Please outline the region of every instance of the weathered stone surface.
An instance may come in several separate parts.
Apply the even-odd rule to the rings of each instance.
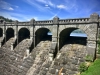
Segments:
[[[82,45],[72,44],[65,44],[67,45],[63,46],[59,53],[58,52],[56,59],[55,57],[54,63],[51,64],[53,64],[52,67],[55,71],[57,69],[61,70],[62,67],[64,69],[60,72],[66,75],[73,75],[77,73],[75,72],[78,72],[79,65],[80,63],[85,61],[84,57],[86,56],[86,52],[85,54],[86,50],[86,46]],[[73,48],[72,50],[73,46],[75,46],[74,50]],[[49,70],[49,73],[52,73],[50,71],[52,70]],[[77,52],[77,56],[76,54]]]
[[[90,18],[86,18],[68,19],[60,19],[57,17],[53,18],[53,20],[40,21],[36,21],[33,19],[29,22],[19,22],[17,21],[9,23],[8,22],[4,22],[0,20],[0,26],[3,33],[1,38],[0,36],[0,75],[57,75],[59,70],[63,67],[62,73],[66,75],[71,75],[75,74],[78,70],[78,65],[79,67],[80,63],[85,61],[84,58],[87,55],[91,55],[93,58],[94,60],[96,49],[97,42],[97,37],[100,33],[99,32],[100,25],[99,27],[100,21],[100,19],[98,14],[95,13],[90,15]],[[72,42],[71,44],[67,43],[66,45],[66,41],[69,37],[70,32],[76,29],[78,29],[76,28],[83,30],[87,35],[87,39],[85,42],[80,40],[76,41],[76,44],[75,43],[71,41],[69,42]],[[41,41],[42,39],[40,38],[44,38],[41,33],[43,31],[41,30],[39,34],[37,35],[36,32],[42,28],[46,28],[52,32],[52,42],[46,41]],[[29,36],[30,39],[25,39],[21,41],[21,42],[17,44],[19,38],[18,37],[20,29],[23,28],[23,27],[29,30],[30,35]],[[13,29],[14,29],[14,37],[7,39],[8,35],[7,37],[6,32],[9,27]],[[78,45],[81,41],[81,44],[86,44],[86,46]],[[62,49],[58,52],[60,53],[57,53],[59,49]],[[32,51],[33,46],[35,47]],[[15,43],[17,46],[15,47]],[[14,46],[15,48],[14,50],[13,51]],[[53,57],[55,57],[54,59],[53,61]],[[37,37],[39,35],[38,39]],[[70,40],[67,40],[68,42]],[[30,54],[28,53],[31,52]],[[45,32],[44,30],[43,32]],[[33,45],[32,43],[33,41]],[[12,46],[12,50],[11,48]],[[30,48],[30,52],[29,50]],[[57,54],[57,58],[56,56]]]
[[[56,70],[55,69],[51,69],[49,72],[52,74],[55,74]]]

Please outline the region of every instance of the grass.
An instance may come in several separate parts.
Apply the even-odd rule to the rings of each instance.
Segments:
[[[92,63],[90,67],[89,66],[88,70],[84,71],[86,72],[81,73],[81,75],[100,75],[100,59],[98,59],[93,62],[95,63]]]

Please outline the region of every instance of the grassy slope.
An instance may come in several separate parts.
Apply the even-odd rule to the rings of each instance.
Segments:
[[[80,75],[100,75],[100,59],[96,59],[98,60],[95,60],[93,64],[89,67],[87,71],[84,72]]]

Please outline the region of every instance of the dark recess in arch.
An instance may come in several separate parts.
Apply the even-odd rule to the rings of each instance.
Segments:
[[[18,33],[18,43],[27,38],[30,38],[30,31],[26,28],[21,28]]]
[[[3,35],[3,30],[4,29],[0,28],[0,37],[4,36]]]
[[[44,41],[48,40],[51,41],[52,39],[52,35],[48,35],[48,32],[50,32],[50,30],[46,28],[42,28],[38,29],[35,33],[36,37],[35,38],[35,44],[37,45],[40,41]]]
[[[14,37],[14,30],[12,28],[8,28],[6,31],[6,41],[7,41],[12,37]]]
[[[75,44],[73,43],[77,44],[86,45],[87,41],[86,42],[87,37],[78,37],[70,36],[71,32],[79,28],[67,28],[63,30],[62,30],[59,36],[60,36],[59,41],[59,50],[66,44]]]

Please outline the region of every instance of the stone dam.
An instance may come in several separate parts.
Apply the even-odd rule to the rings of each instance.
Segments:
[[[54,17],[53,20],[35,21],[35,19],[31,19],[30,21],[26,22],[20,22],[16,20],[17,21],[11,22],[5,22],[4,20],[0,20],[0,75],[59,75],[59,72],[61,72],[61,75],[74,75],[78,73],[79,71],[79,65],[83,62],[85,62],[85,57],[88,55],[92,57],[92,61],[93,60],[96,58],[97,48],[97,43],[98,37],[100,33],[100,18],[98,14],[94,13],[89,16],[91,17],[85,18],[65,19],[59,19],[58,17]],[[71,37],[70,35],[72,31],[77,30],[75,29],[79,29],[83,31],[87,36],[88,37]],[[47,35],[48,31],[52,33],[52,35]]]

